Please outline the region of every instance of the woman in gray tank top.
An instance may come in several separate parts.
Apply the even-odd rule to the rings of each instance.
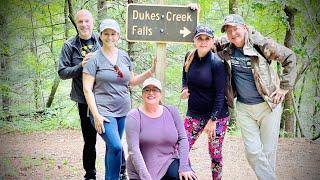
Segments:
[[[146,79],[153,75],[155,68],[154,66],[147,71],[135,76],[132,70],[132,64],[128,55],[126,52],[117,48],[117,44],[120,38],[120,28],[118,23],[112,19],[104,19],[100,25],[100,38],[102,42],[102,46],[100,50],[96,51],[83,69],[83,88],[87,103],[92,114],[90,118],[96,129],[106,143],[105,164],[105,180],[112,180],[119,179],[122,154],[122,148],[121,139],[124,131],[125,119],[126,116],[131,107],[130,95],[128,87],[131,86],[141,84]]]

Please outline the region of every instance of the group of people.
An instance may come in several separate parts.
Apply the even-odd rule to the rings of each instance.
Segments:
[[[287,92],[293,88],[296,72],[296,57],[292,51],[268,38],[263,37],[260,33],[247,26],[240,15],[232,14],[225,17],[221,30],[226,33],[228,41],[224,42],[214,37],[214,32],[210,27],[200,25],[196,28],[194,36],[194,50],[186,54],[182,72],[182,82],[181,99],[188,99],[188,109],[183,122],[180,118],[177,107],[161,104],[161,93],[163,89],[160,81],[152,77],[155,71],[155,59],[150,69],[138,75],[133,74],[133,65],[127,53],[117,47],[120,36],[120,26],[114,19],[106,19],[101,22],[99,29],[99,34],[93,32],[94,21],[91,13],[86,10],[79,10],[75,17],[78,34],[65,42],[61,52],[58,74],[63,79],[72,79],[71,99],[77,102],[84,142],[83,155],[83,166],[86,172],[84,179],[96,179],[96,171],[95,167],[96,153],[95,147],[97,132],[106,143],[105,164],[105,180],[123,180],[128,179],[127,174],[130,180],[194,180],[198,179],[191,167],[189,152],[192,146],[203,131],[208,134],[208,148],[211,161],[212,180],[221,179],[223,166],[222,155],[223,139],[228,128],[229,116],[229,108],[235,108],[234,102],[236,98],[236,117],[244,141],[247,160],[259,179],[276,179],[275,169],[276,151],[280,126],[281,110],[281,104]],[[137,108],[131,109],[129,86],[142,84],[142,104]],[[280,80],[270,65],[272,59],[280,62],[284,70]],[[128,159],[125,159],[121,141],[125,130],[128,147]]]

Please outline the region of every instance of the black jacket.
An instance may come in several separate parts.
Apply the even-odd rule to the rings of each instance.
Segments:
[[[82,73],[83,68],[81,64],[83,58],[80,51],[81,47],[80,37],[77,35],[67,40],[64,44],[61,51],[59,65],[58,69],[58,73],[61,79],[65,80],[66,79],[71,79],[72,77],[72,87],[70,95],[71,99],[71,100],[75,101],[79,103],[86,103],[85,97],[83,92]],[[94,44],[92,50],[93,52],[97,50],[101,47],[98,34],[93,33],[92,37],[91,37]]]

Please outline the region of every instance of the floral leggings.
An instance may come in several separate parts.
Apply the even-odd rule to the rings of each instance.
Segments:
[[[208,138],[208,145],[209,153],[211,160],[211,166],[212,176],[213,180],[220,180],[222,176],[222,169],[223,165],[222,158],[222,147],[225,134],[228,127],[229,117],[224,117],[226,118],[217,119],[216,126],[216,136],[215,138],[210,140]],[[207,118],[194,118],[187,116],[184,120],[184,127],[185,127],[188,138],[189,144],[191,149],[192,146],[201,134],[208,120]]]

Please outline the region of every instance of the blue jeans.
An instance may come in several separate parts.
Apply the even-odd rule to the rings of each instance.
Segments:
[[[110,121],[109,123],[105,122],[104,123],[105,133],[99,135],[103,138],[102,139],[106,142],[105,164],[105,180],[115,180],[119,179],[120,169],[121,169],[122,155],[122,148],[121,139],[124,131],[125,121],[126,116],[120,117],[113,117],[107,116],[109,117],[105,117]]]

